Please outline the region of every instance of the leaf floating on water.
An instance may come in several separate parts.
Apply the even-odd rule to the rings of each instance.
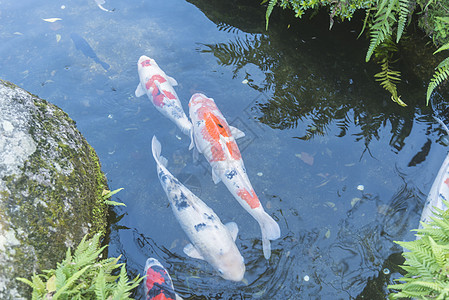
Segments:
[[[335,203],[328,201],[324,203],[326,204],[325,205],[331,208],[334,208],[335,207]]]
[[[41,19],[47,22],[53,23],[57,21],[62,20],[61,18],[49,18],[45,19]]]
[[[314,161],[314,156],[309,154],[305,152],[301,152],[300,154],[295,154],[295,156],[299,158],[305,163],[311,166],[313,165]]]
[[[328,240],[330,238],[331,234],[331,232],[329,228],[325,234],[325,236]]]
[[[354,207],[356,204],[357,203],[362,199],[360,198],[356,198],[358,197],[354,198],[351,200],[351,207]]]

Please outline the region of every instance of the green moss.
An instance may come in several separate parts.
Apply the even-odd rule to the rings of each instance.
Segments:
[[[53,268],[64,258],[67,246],[76,245],[86,233],[91,236],[99,232],[103,237],[107,231],[107,218],[108,208],[101,196],[104,189],[107,189],[107,180],[102,172],[98,157],[93,149],[76,129],[72,120],[58,108],[41,99],[33,98],[33,102],[37,106],[28,131],[32,136],[36,145],[36,150],[28,159],[16,174],[1,178],[7,189],[0,192],[0,222],[3,230],[13,230],[20,243],[20,247],[13,247],[14,251],[6,253],[11,262],[12,269],[5,273],[5,270],[0,270],[1,274],[6,274],[11,278],[28,276],[30,272]],[[19,291],[25,287],[20,283],[14,283],[20,285]]]

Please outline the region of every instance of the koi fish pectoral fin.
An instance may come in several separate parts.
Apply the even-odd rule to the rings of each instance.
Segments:
[[[235,139],[237,139],[241,138],[245,136],[245,133],[237,128],[232,126],[229,126],[230,128],[231,133]]]
[[[204,260],[203,256],[199,253],[197,249],[190,243],[189,244],[185,246],[183,250],[185,254],[189,256],[190,257],[198,259]]]
[[[167,78],[169,83],[173,86],[177,86],[178,84],[177,82],[174,78],[167,75],[166,76]]]
[[[175,296],[176,298],[174,299],[179,300],[183,300],[183,298],[181,298],[177,293]]]
[[[146,94],[146,91],[143,89],[141,84],[139,83],[135,91],[135,95],[136,97],[140,97]]]
[[[269,259],[271,255],[271,247],[270,240],[262,235],[262,242],[263,252],[265,259]]]
[[[221,179],[217,174],[213,168],[212,171],[212,178],[214,183],[216,184],[220,182],[221,180]]]
[[[238,225],[234,222],[230,222],[226,224],[225,225],[229,231],[234,241],[236,240],[238,234],[239,228],[238,230]]]

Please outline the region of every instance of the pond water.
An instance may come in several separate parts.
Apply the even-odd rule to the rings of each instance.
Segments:
[[[403,108],[394,103],[373,78],[379,67],[363,62],[368,41],[363,38],[357,39],[362,22],[337,24],[329,31],[327,14],[301,22],[279,9],[275,10],[268,32],[264,28],[264,8],[255,1],[187,1],[180,0],[128,1],[108,0],[102,5],[111,12],[100,9],[94,1],[7,1],[0,1],[0,76],[57,105],[67,112],[99,155],[111,189],[124,188],[114,200],[124,202],[128,207],[115,208],[109,251],[110,256],[122,255],[131,278],[142,271],[147,257],[152,256],[160,260],[170,272],[177,292],[187,299],[384,299],[388,291],[385,286],[399,277],[400,249],[393,241],[415,239],[410,230],[417,227],[424,200],[447,153],[447,136],[432,116],[436,115],[449,123],[444,99],[449,99],[447,88],[435,93],[433,108],[425,105],[426,83],[433,69],[423,69],[419,54],[426,41],[415,37],[402,50],[406,55],[399,62],[404,82],[398,93],[409,106]],[[176,90],[187,113],[187,102],[193,93],[201,92],[213,98],[230,124],[245,132],[247,136],[238,142],[252,184],[267,212],[277,220],[281,228],[281,238],[272,242],[272,256],[268,262],[263,257],[258,224],[240,207],[222,183],[215,185],[211,178],[210,169],[204,158],[195,163],[188,149],[189,141],[174,124],[157,112],[146,96],[135,98],[134,91],[138,82],[136,62],[141,55],[152,56],[166,73],[179,81]],[[188,240],[173,215],[156,174],[156,166],[151,154],[150,144],[153,134],[162,142],[162,154],[169,159],[168,169],[212,208],[224,222],[235,221],[241,228],[236,242],[245,260],[247,270],[244,282],[234,283],[221,279],[208,264],[185,256],[182,250]],[[88,43],[98,58],[94,61],[85,45],[77,49],[73,33]],[[143,297],[143,291],[137,290],[134,297]]]

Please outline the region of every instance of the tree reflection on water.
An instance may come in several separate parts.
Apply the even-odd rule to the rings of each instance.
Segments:
[[[432,117],[432,109],[425,106],[425,82],[429,78],[421,78],[412,71],[425,61],[426,57],[401,57],[401,63],[407,66],[402,76],[403,84],[399,91],[408,107],[402,108],[391,101],[388,94],[378,85],[373,76],[378,70],[376,64],[366,64],[363,59],[366,41],[356,39],[359,29],[352,24],[345,24],[330,31],[321,25],[327,21],[320,17],[308,20],[306,25],[284,13],[282,17],[270,23],[270,29],[266,32],[247,34],[241,32],[227,43],[203,44],[200,52],[213,54],[218,60],[219,64],[231,67],[234,77],[244,75],[250,87],[266,95],[264,101],[257,101],[252,108],[257,120],[275,129],[292,129],[297,128],[301,131],[297,138],[307,140],[319,135],[325,135],[334,124],[339,130],[338,137],[344,137],[353,124],[359,131],[350,133],[359,141],[363,141],[367,150],[372,139],[379,139],[379,131],[385,127],[391,127],[390,146],[399,151],[403,148],[405,138],[409,136],[415,120],[429,124],[429,131],[435,122]],[[233,15],[233,19],[225,13],[220,20],[216,12],[211,20],[229,32],[233,26],[239,27],[238,22],[244,18]],[[249,69],[255,65],[263,74],[263,80],[259,80]],[[424,41],[409,38],[408,42],[412,44],[421,43],[424,48]],[[243,27],[254,29],[256,25],[250,26],[247,20]],[[223,20],[231,20],[232,24],[224,25]],[[191,1],[200,6],[203,1]],[[304,128],[298,128],[301,122]],[[238,14],[237,10],[231,14]],[[410,48],[410,44],[403,47]]]

